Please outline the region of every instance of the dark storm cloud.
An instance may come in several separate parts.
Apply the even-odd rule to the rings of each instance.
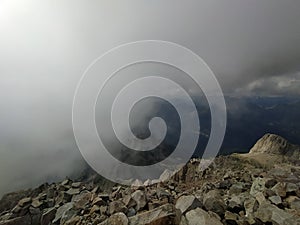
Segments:
[[[97,57],[113,47],[127,42],[145,39],[158,39],[175,42],[191,49],[203,58],[213,70],[226,94],[251,95],[299,95],[300,45],[300,22],[299,15],[300,1],[290,0],[260,0],[246,1],[236,0],[226,1],[208,0],[182,1],[178,0],[154,1],[139,0],[129,1],[73,1],[1,0],[0,5],[0,100],[1,107],[0,118],[0,181],[0,194],[21,187],[35,185],[45,180],[58,179],[74,171],[74,165],[81,157],[72,135],[71,114],[72,99],[77,83],[86,67]]]

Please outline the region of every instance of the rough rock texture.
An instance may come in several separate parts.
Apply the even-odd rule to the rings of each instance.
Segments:
[[[281,155],[294,156],[298,156],[299,159],[299,150],[300,152],[299,146],[294,145],[289,143],[287,140],[280,136],[273,134],[266,134],[259,140],[257,142],[250,151],[250,154],[259,153],[264,153]]]
[[[188,195],[190,196],[181,196],[177,201],[175,206],[178,210],[179,209],[182,214],[186,212],[187,211],[189,211],[198,207],[202,207],[202,203],[196,197],[192,195]]]
[[[212,214],[210,214],[202,209],[201,208],[197,208],[197,209],[192,210],[187,213],[186,214],[185,218],[186,220],[186,224],[191,225],[212,225],[222,225],[220,218]]]
[[[300,225],[300,167],[290,161],[274,162],[271,167],[266,167],[251,160],[235,155],[230,156],[219,156],[208,168],[203,169],[200,159],[193,159],[168,181],[140,187],[105,184],[95,176],[74,181],[67,179],[59,183],[45,184],[35,189],[5,195],[0,202],[0,225],[129,225],[250,225],[272,224],[277,225]],[[291,146],[279,138],[267,135],[263,142],[259,143],[255,148],[254,152],[262,151],[266,154],[288,153],[284,146]],[[274,140],[281,143],[280,146],[274,144]],[[257,149],[259,146],[262,150]],[[270,148],[274,150],[266,150]]]

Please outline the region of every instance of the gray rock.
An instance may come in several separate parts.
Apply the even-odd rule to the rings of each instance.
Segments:
[[[133,199],[131,195],[128,195],[124,196],[122,200],[127,207],[129,208],[134,207],[137,205],[137,202]]]
[[[166,190],[162,188],[158,188],[156,192],[157,193],[157,197],[160,199],[166,197],[170,197],[171,195],[171,193]]]
[[[273,188],[272,186],[271,190],[275,192],[276,194],[277,195],[281,197],[286,197],[286,184],[282,182],[277,183]]]
[[[71,187],[72,185],[72,188],[79,188],[81,186],[81,182],[74,182],[76,183],[72,183]]]
[[[73,188],[69,189],[66,193],[66,194],[71,195],[76,195],[80,193],[80,189],[76,188]]]
[[[265,203],[266,201],[266,199],[263,193],[262,192],[258,192],[255,197],[255,198],[258,202],[260,205]]]
[[[90,211],[90,214],[92,214],[96,212],[99,212],[100,211],[100,207],[97,205],[93,205]]]
[[[250,196],[251,194],[254,198],[258,192],[264,192],[265,188],[266,190],[265,185],[265,180],[262,178],[259,177],[255,179],[252,184],[250,191]]]
[[[62,216],[60,220],[60,223],[63,224],[64,224],[72,218],[76,216],[77,215],[77,211],[73,209],[69,209],[71,210],[66,211]]]
[[[72,196],[63,191],[61,191],[55,199],[55,200],[56,205],[61,205],[67,203],[67,202],[71,201]]]
[[[20,207],[24,207],[29,204],[31,203],[32,199],[29,197],[25,198],[24,198],[19,201],[18,204]]]
[[[228,201],[228,207],[232,209],[237,208],[242,208],[243,206],[244,200],[245,202],[245,198],[244,196],[240,194],[241,195],[236,196],[238,195],[232,195],[230,199]]]
[[[128,219],[124,213],[120,212],[118,213],[117,213],[113,215],[106,220],[99,224],[102,225],[128,225]]]
[[[39,199],[34,199],[31,204],[34,208],[38,208],[44,203],[38,200]]]
[[[136,203],[136,211],[140,211],[139,210],[144,208],[147,203],[146,196],[144,192],[140,190],[135,191],[131,196],[132,198]]]
[[[300,199],[298,198],[295,199],[295,200],[290,203],[290,208],[298,211],[299,213],[300,211]]]
[[[79,223],[80,221],[80,217],[78,216],[74,216],[76,217],[73,217],[68,220],[63,224],[65,225],[75,225]]]
[[[183,215],[186,211],[188,211],[194,209],[198,207],[202,207],[202,203],[194,196],[192,195],[188,195],[190,196],[181,196],[176,202],[175,208],[179,209]]]
[[[237,182],[233,184],[230,188],[230,194],[237,194],[235,195],[242,193],[245,187],[245,184],[241,182]]]
[[[48,225],[52,222],[55,217],[56,213],[56,209],[54,206],[53,208],[47,209],[46,208],[42,214],[41,219],[41,225]]]
[[[107,204],[106,203],[102,198],[98,197],[94,198],[94,199],[92,203],[92,205],[96,205],[99,206]]]
[[[39,225],[37,224],[32,224],[31,221],[31,217],[28,215],[26,215],[26,216],[14,218],[9,220],[1,221],[0,220],[0,225]]]
[[[132,217],[132,216],[136,215],[136,210],[135,209],[131,207],[131,208],[128,209],[127,215],[128,217]]]
[[[14,217],[12,217],[13,215],[13,213],[9,212],[2,212],[0,217],[0,221],[3,221],[8,220]]]
[[[90,203],[92,197],[92,193],[91,193],[88,191],[84,191],[77,195],[74,195],[72,198],[72,202],[74,203],[74,207],[77,209],[83,209],[87,206],[86,205]]]
[[[174,174],[174,172],[167,169],[160,175],[159,181],[160,180],[161,181],[165,181],[170,179]]]
[[[237,224],[238,219],[238,215],[234,213],[227,211],[225,213],[224,219],[225,219],[227,223],[232,224]]]
[[[287,183],[286,186],[286,192],[288,193],[295,192],[299,190],[299,187],[295,184],[291,183]]]
[[[64,186],[70,184],[71,182],[71,180],[69,179],[67,179],[65,180],[60,184]]]
[[[107,206],[100,206],[100,211],[101,215],[107,214],[108,208]]]
[[[129,218],[129,224],[132,225],[159,225],[176,224],[175,221],[175,207],[171,204],[166,204],[153,210],[152,210],[140,213],[135,216]]]
[[[281,197],[276,195],[277,196],[273,196],[269,197],[269,199],[273,204],[278,205],[282,203]]]
[[[212,215],[200,208],[196,208],[196,209],[190,211],[186,213],[185,217],[186,219],[186,224],[189,225],[222,225],[221,221],[216,217]]]
[[[264,223],[268,223],[267,222],[276,224],[281,225],[287,225],[286,221],[289,220],[293,219],[293,215],[288,213],[287,212],[283,210],[278,208],[274,205],[266,203],[267,204],[262,204],[255,213],[255,217],[257,218]]]
[[[110,215],[112,215],[116,213],[121,212],[125,213],[127,212],[127,208],[124,203],[120,200],[116,200],[118,201],[114,201],[109,204],[109,211]]]
[[[225,213],[225,210],[226,206],[224,201],[220,194],[217,190],[212,190],[205,194],[203,200],[203,204],[206,210],[215,212],[216,213],[221,216]]]
[[[246,217],[251,217],[251,216],[258,208],[258,203],[255,198],[250,198],[246,200],[245,199],[244,206],[246,213]]]
[[[58,208],[54,219],[53,222],[54,223],[58,222],[58,220],[59,222],[61,218],[65,217],[65,216],[69,210],[70,211],[74,206],[74,205],[71,201],[70,203],[66,203],[66,204]]]
[[[289,197],[284,200],[288,203],[288,204],[291,209],[300,210],[300,198],[299,198],[295,196],[289,196]]]

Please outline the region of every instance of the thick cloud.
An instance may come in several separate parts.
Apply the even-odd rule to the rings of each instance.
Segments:
[[[261,78],[257,78],[257,79],[240,88],[236,88],[235,94],[244,95],[253,95],[253,94],[261,96],[295,96],[299,97],[300,93],[300,72],[296,73],[290,74],[287,74],[279,76],[262,76]]]
[[[178,0],[154,1],[141,0],[127,1],[90,1],[76,0],[72,1],[2,0],[0,6],[0,101],[1,105],[0,120],[0,194],[21,187],[33,185],[46,180],[58,179],[74,171],[74,163],[81,159],[71,131],[71,110],[73,95],[77,84],[83,72],[93,59],[119,44],[144,39],[159,39],[179,43],[189,48],[201,56],[213,70],[226,94],[251,95],[299,95],[300,45],[300,23],[299,14],[300,2],[293,0],[240,1],[196,0],[182,1]]]

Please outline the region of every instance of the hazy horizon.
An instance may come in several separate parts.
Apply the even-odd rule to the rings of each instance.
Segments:
[[[286,0],[247,1],[233,0],[227,3],[214,0],[192,0],[184,2],[178,0],[156,1],[83,1],[77,0],[70,2],[65,1],[9,0],[1,0],[0,5],[0,99],[1,104],[0,123],[0,195],[17,189],[35,186],[46,181],[56,181],[83,169],[82,157],[76,145],[72,130],[72,104],[76,87],[83,73],[93,60],[112,48],[124,43],[142,40],[162,40],[177,43],[190,49],[204,59],[216,76],[225,95],[240,98],[259,96],[264,97],[283,97],[300,99],[300,22],[299,15],[300,1]],[[241,106],[229,110],[243,110]]]

